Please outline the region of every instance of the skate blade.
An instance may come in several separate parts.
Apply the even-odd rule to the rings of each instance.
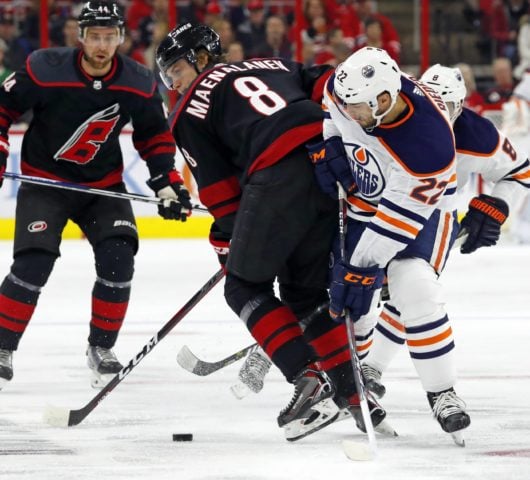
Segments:
[[[400,436],[398,434],[390,424],[385,420],[384,420],[378,424],[375,428],[374,426],[374,431],[384,436],[392,437],[396,437]]]
[[[353,440],[343,440],[342,445],[343,451],[347,457],[349,459],[353,461],[370,461],[375,459],[376,453],[374,449],[370,445],[370,444],[352,441]]]
[[[10,380],[8,380],[4,378],[0,378],[0,390],[2,390],[4,386],[8,383],[9,383]]]
[[[464,437],[462,431],[462,430],[458,431],[452,432],[450,434],[453,440],[457,446],[464,447],[466,446]]]
[[[339,416],[338,412],[329,416],[316,425],[314,424],[317,422],[312,422],[308,426],[304,423],[307,419],[294,420],[283,427],[286,440],[292,442],[297,441],[318,431],[335,422]]]
[[[59,427],[68,427],[69,415],[69,410],[61,407],[46,406],[46,407],[43,413],[43,421],[48,424],[52,426]]]
[[[231,386],[230,389],[232,393],[236,398],[240,400],[244,398],[249,395],[252,391],[249,387],[244,384],[240,382]]]

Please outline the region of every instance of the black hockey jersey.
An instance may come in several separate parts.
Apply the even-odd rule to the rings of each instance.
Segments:
[[[133,140],[135,147],[146,162],[152,176],[167,172],[174,167],[175,143],[169,130],[161,99],[157,91],[154,76],[148,69],[128,58],[118,55],[114,58],[110,72],[103,78],[92,78],[83,71],[80,65],[82,50],[73,48],[50,48],[36,51],[29,56],[24,67],[5,81],[0,91],[0,145],[8,140],[8,128],[25,111],[33,108],[33,118],[23,139],[21,165],[24,174],[69,181],[96,187],[106,187],[122,181],[123,160],[119,142],[119,135],[123,127],[132,120]]]
[[[331,66],[305,68],[300,64],[282,59],[254,59],[230,64],[219,64],[201,73],[178,103],[170,118],[170,124],[177,143],[198,184],[200,198],[217,220],[234,213],[238,208],[241,190],[247,176],[258,170],[268,167],[279,161],[288,153],[322,132],[323,115],[320,104],[325,81],[332,71]]]

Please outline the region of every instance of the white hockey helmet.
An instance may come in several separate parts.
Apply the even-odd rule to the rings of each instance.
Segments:
[[[439,94],[451,113],[450,118],[453,124],[461,113],[466,95],[466,88],[463,76],[459,68],[452,68],[436,64],[427,69],[421,77],[421,81],[435,90]],[[454,103],[451,110],[449,103]]]
[[[371,109],[377,127],[381,122],[382,118],[392,109],[396,102],[401,88],[401,73],[396,62],[391,58],[385,50],[372,47],[364,47],[353,54],[336,68],[334,86],[335,96],[343,108],[347,104],[367,103]],[[391,98],[391,104],[388,110],[378,115],[378,96],[387,91]]]

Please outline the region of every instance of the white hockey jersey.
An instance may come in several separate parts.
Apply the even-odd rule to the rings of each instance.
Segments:
[[[455,157],[455,142],[447,110],[441,98],[433,91],[403,74],[400,96],[408,106],[403,114],[392,124],[381,125],[369,132],[361,128],[357,123],[346,117],[335,102],[333,90],[334,75],[328,80],[325,90],[323,103],[324,115],[324,139],[341,136],[358,190],[348,198],[350,206],[348,215],[354,219],[368,223],[351,256],[350,264],[363,267],[377,265],[384,266],[399,252],[413,242],[420,231],[436,209],[453,211],[455,207],[455,196],[457,183]]]
[[[466,108],[456,120],[453,128],[456,140],[458,191],[462,190],[468,180],[471,172],[481,174],[485,180],[494,183],[491,195],[503,199],[508,205],[512,206],[520,196],[528,192],[530,185],[530,163],[525,152],[516,146],[487,119]]]

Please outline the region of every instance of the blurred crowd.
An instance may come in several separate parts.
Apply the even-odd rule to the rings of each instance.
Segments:
[[[530,66],[530,0],[463,0],[462,7],[465,19],[478,35],[477,48],[484,53],[484,63],[491,65],[486,80],[475,81],[472,66],[461,64],[468,87],[468,106],[477,109],[501,104],[510,97],[518,79]],[[237,61],[249,58],[273,56],[287,58],[295,58],[296,29],[294,23],[295,0],[176,0],[176,23],[199,22],[208,24],[219,33],[227,61]],[[336,66],[357,49],[367,46],[383,47],[399,64],[401,47],[400,36],[391,19],[378,11],[390,0],[304,0],[301,26],[302,44],[302,62],[308,65],[327,63]],[[39,24],[40,0],[0,0],[0,81],[23,64],[28,54],[39,47]],[[120,51],[155,70],[154,54],[159,43],[168,33],[168,0],[120,0],[126,16],[126,35]],[[50,46],[76,46],[78,41],[77,17],[83,2],[79,0],[48,0],[48,25]]]
[[[198,22],[208,24],[219,33],[227,61],[237,61],[249,58],[274,56],[285,58],[295,58],[294,0],[176,0],[177,12],[177,23]],[[377,11],[377,2],[370,0],[305,0],[303,8],[302,34],[303,44],[303,62],[307,64],[329,63],[336,66],[354,51],[364,46],[370,45],[385,48],[398,63],[401,48],[399,36],[390,19]],[[127,29],[125,41],[121,47],[121,51],[151,68],[155,68],[154,53],[158,44],[168,33],[168,0],[122,0]],[[0,56],[3,56],[2,67],[8,72],[19,68],[29,53],[39,47],[39,0],[0,0]],[[76,18],[83,2],[75,0],[49,0],[48,22],[50,46],[74,46],[78,43]]]

